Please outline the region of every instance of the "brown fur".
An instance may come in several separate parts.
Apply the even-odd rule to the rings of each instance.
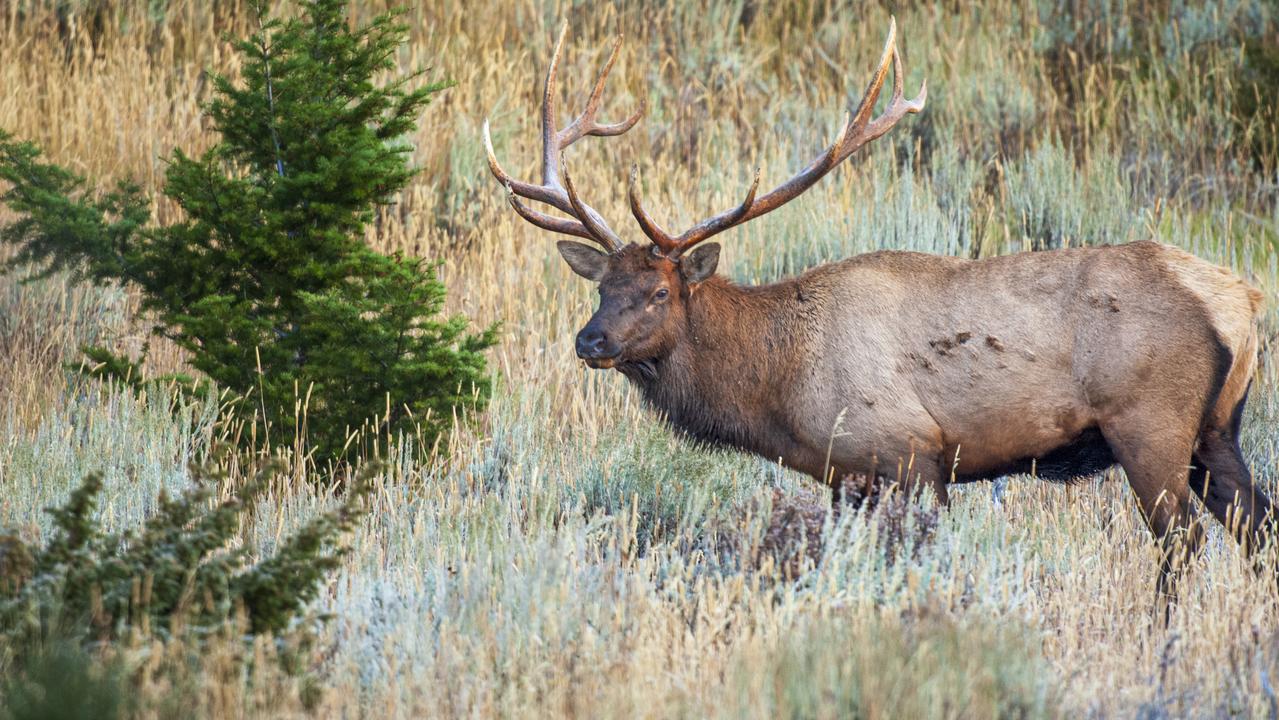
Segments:
[[[880,251],[815,268],[795,278],[764,286],[743,287],[718,276],[687,283],[679,263],[632,244],[613,254],[599,267],[602,305],[587,327],[621,348],[616,357],[592,363],[621,370],[674,426],[698,439],[754,452],[828,482],[853,473],[885,476],[912,488],[931,487],[944,503],[948,484],[1034,467],[1057,480],[1097,471],[1116,461],[1122,465],[1154,533],[1162,538],[1185,534],[1192,548],[1199,540],[1189,499],[1192,471],[1208,509],[1221,521],[1234,501],[1243,503],[1241,538],[1255,546],[1272,506],[1253,485],[1237,446],[1237,419],[1256,363],[1259,293],[1234,275],[1173,247],[1144,242],[1120,246],[1019,254],[973,261],[908,252]],[[670,298],[655,301],[654,292],[669,287]]]

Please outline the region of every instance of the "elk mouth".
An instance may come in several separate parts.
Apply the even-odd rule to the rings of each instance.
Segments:
[[[649,384],[657,380],[659,370],[658,366],[660,362],[658,358],[651,358],[640,360],[633,360],[617,364],[616,368],[629,378],[642,384]]]
[[[584,358],[585,365],[593,369],[610,369],[615,367],[617,363],[617,356],[611,357],[598,357]]]

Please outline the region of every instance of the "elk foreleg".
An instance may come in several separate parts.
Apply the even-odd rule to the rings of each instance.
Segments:
[[[916,451],[904,457],[898,467],[897,482],[903,495],[912,502],[919,501],[924,490],[931,488],[939,505],[948,508],[949,502],[947,483],[949,475],[949,466],[941,460],[940,454],[931,452],[925,453]]]
[[[1189,498],[1189,472],[1194,440],[1193,432],[1181,432],[1174,428],[1158,427],[1157,419],[1168,414],[1133,408],[1123,416],[1102,425],[1102,432],[1114,455],[1124,469],[1147,524],[1161,547],[1160,575],[1157,585],[1157,598],[1166,607],[1176,599],[1175,587],[1180,574],[1197,554],[1203,539],[1202,529]]]

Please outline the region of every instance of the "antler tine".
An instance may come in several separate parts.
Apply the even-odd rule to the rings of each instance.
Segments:
[[[639,107],[633,115],[626,119],[615,123],[607,124],[595,124],[592,130],[586,134],[599,137],[616,136],[625,133],[635,126],[645,113],[647,108],[647,100],[642,97]]]
[[[862,144],[872,141],[890,130],[905,115],[922,111],[925,105],[927,96],[926,80],[921,82],[920,91],[915,99],[908,101],[903,98],[902,78],[903,72],[899,53],[894,48],[893,59],[895,77],[893,94],[888,107],[882,115],[870,123],[866,128]]]
[[[582,224],[575,221],[548,215],[532,209],[522,203],[513,189],[508,186],[508,201],[516,212],[527,221],[536,226],[550,231],[598,241]]]
[[[618,34],[609,56],[598,77],[582,113],[571,123],[559,132],[558,141],[565,147],[586,135],[599,136],[615,136],[626,132],[640,120],[646,110],[646,100],[641,100],[640,106],[634,114],[622,121],[610,124],[598,124],[595,118],[599,108],[605,84],[622,46],[623,36]]]
[[[886,133],[906,115],[922,111],[926,102],[926,85],[922,83],[919,95],[909,102],[903,98],[904,71],[896,45],[896,27],[894,18],[890,24],[883,52],[856,110],[849,114],[835,140],[808,166],[763,196],[756,199],[754,184],[744,204],[700,222],[673,240],[663,233],[665,239],[660,243],[649,229],[658,227],[646,214],[641,218],[642,209],[638,203],[637,192],[632,185],[632,210],[651,239],[671,257],[677,257],[695,245],[719,233],[772,211],[800,195],[861,147]],[[890,68],[894,71],[893,93],[888,105],[879,117],[870,119]],[[673,242],[673,251],[665,250]]]
[[[891,18],[887,40],[879,61],[855,112],[849,121],[847,128],[855,133],[868,123],[875,104],[877,101],[889,68],[897,54],[895,47],[895,37],[896,33],[895,18]],[[895,88],[900,82],[900,78],[895,78],[894,82]],[[848,132],[843,132],[840,137],[848,136]]]
[[[892,95],[890,99],[890,103],[903,97],[904,91],[904,72],[900,54],[894,46],[893,51],[893,75],[894,81]]]
[[[585,229],[591,234],[592,238],[611,251],[618,249],[622,244],[620,240],[611,229],[601,223],[597,223],[595,214],[581,201],[576,191],[566,164],[561,156],[561,164],[563,171],[563,178],[567,193],[575,216],[579,218]]]
[[[663,253],[672,254],[678,249],[678,241],[658,225],[643,208],[639,190],[639,174],[638,165],[633,165],[630,175],[629,188],[629,198],[632,214],[645,234]]]
[[[578,119],[589,123],[594,117],[599,107],[605,84],[618,55],[624,38],[620,33],[615,39],[608,58],[599,73],[588,99],[587,103]],[[578,124],[576,120],[574,124]]]
[[[551,188],[521,181],[514,178],[504,171],[496,157],[492,144],[488,119],[486,118],[483,125],[483,138],[489,166],[492,173],[497,179],[501,185],[514,193],[531,200],[547,203],[565,212],[572,212],[571,205]]]
[[[741,221],[751,209],[754,204],[760,178],[760,171],[757,167],[752,184],[743,202],[735,208],[712,218],[691,228],[675,240],[677,247],[677,255],[681,254],[700,242],[733,226]]]
[[[542,178],[543,185],[558,186],[557,163],[562,150],[556,126],[556,110],[555,95],[556,77],[563,44],[568,30],[568,25],[566,21],[561,27],[545,79],[542,110],[543,169]]]
[[[585,135],[612,136],[623,134],[637,123],[647,107],[642,101],[638,112],[621,122],[601,125],[595,121],[607,78],[620,51],[622,37],[618,37],[597,79],[583,112],[569,125],[561,130],[557,128],[556,87],[559,66],[568,28],[566,22],[560,29],[544,82],[542,104],[542,185],[513,179],[500,165],[493,150],[488,120],[483,124],[484,143],[490,170],[500,183],[510,191],[512,205],[522,217],[541,228],[594,240],[611,252],[618,250],[622,243],[617,235],[597,212],[578,197],[565,173],[565,183],[561,183],[560,174],[563,150]],[[572,219],[557,218],[531,209],[519,201],[516,196],[545,203],[569,215]]]

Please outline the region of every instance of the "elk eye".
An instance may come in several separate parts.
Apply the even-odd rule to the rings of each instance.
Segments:
[[[661,301],[666,299],[669,294],[669,290],[666,288],[659,288],[654,295],[654,299],[657,301]]]

